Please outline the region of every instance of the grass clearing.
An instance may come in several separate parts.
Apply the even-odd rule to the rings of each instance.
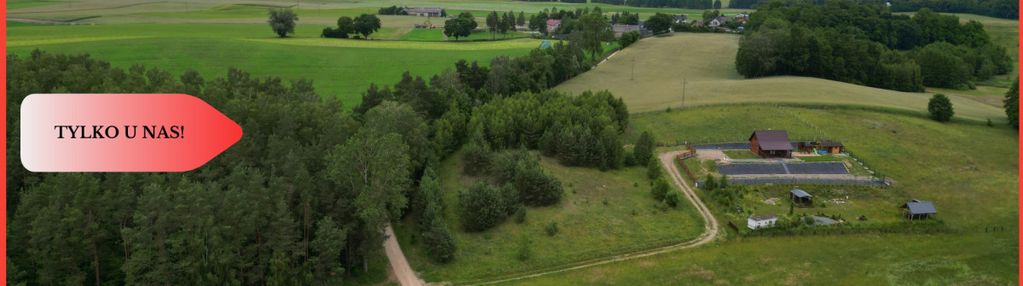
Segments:
[[[414,268],[428,281],[460,281],[511,274],[616,254],[672,244],[692,239],[703,231],[703,222],[691,205],[685,202],[677,209],[659,210],[649,191],[650,185],[645,168],[634,167],[604,172],[595,169],[562,166],[553,159],[543,157],[542,165],[546,171],[560,179],[566,191],[560,204],[552,207],[528,208],[525,224],[517,224],[511,217],[496,228],[480,233],[467,233],[460,230],[457,211],[457,192],[470,186],[477,179],[461,175],[460,154],[444,161],[438,172],[444,192],[443,197],[447,206],[446,219],[454,234],[459,249],[453,262],[443,265],[434,264],[427,259],[419,246],[410,244],[414,223],[407,220],[396,229],[401,243]],[[531,237],[531,257],[524,262],[517,259],[519,243],[523,236]],[[543,229],[552,222],[557,222],[559,233],[550,238]]]
[[[867,215],[868,221],[892,219],[895,203],[914,198],[935,201],[939,218],[952,230],[948,234],[891,234],[821,235],[739,238],[733,236],[709,246],[510,283],[526,285],[560,285],[573,283],[686,285],[731,284],[829,285],[834,284],[863,285],[914,284],[937,285],[960,284],[1000,285],[1017,283],[1017,215],[1017,132],[1005,126],[990,127],[967,123],[939,123],[920,117],[858,109],[830,108],[819,109],[769,106],[732,105],[694,108],[670,113],[656,112],[634,115],[632,133],[651,131],[662,141],[678,138],[711,137],[729,142],[747,136],[750,130],[771,128],[788,130],[791,136],[823,134],[841,141],[861,158],[897,181],[894,187],[877,191],[845,208],[829,204],[824,210],[841,214],[847,219],[858,213]],[[985,228],[995,226],[1005,227],[1006,231],[986,232]],[[701,164],[687,159],[684,163],[692,168]],[[822,191],[813,186],[802,186],[812,193]],[[712,205],[712,211],[722,220],[721,210]],[[783,205],[776,211],[788,213],[787,206]],[[778,187],[780,193],[788,187]]]
[[[586,90],[608,90],[624,99],[631,112],[662,111],[669,107],[677,109],[682,105],[683,78],[686,82],[685,107],[708,105],[758,102],[809,105],[843,105],[900,110],[923,114],[932,93],[907,93],[869,87],[816,78],[788,76],[782,76],[752,79],[744,79],[735,71],[734,62],[739,36],[726,34],[686,33],[676,33],[670,36],[644,39],[617,54],[606,62],[590,71],[559,85],[556,89],[573,93],[579,93]],[[970,97],[954,95],[949,96],[954,105],[957,117],[981,121],[988,119],[998,122],[1005,122],[1005,115],[1001,108],[974,100]]]
[[[406,41],[454,41],[454,37],[449,39],[443,34],[443,28],[437,28],[433,29],[413,29],[401,37],[401,40]],[[528,34],[523,32],[510,32],[504,35],[500,34],[493,35],[489,32],[485,31],[475,31],[467,37],[462,37],[457,41],[498,41],[528,37]]]
[[[722,152],[731,159],[759,159],[760,157],[753,153],[749,150],[723,150]]]
[[[447,42],[409,42],[401,41],[320,39],[318,26],[298,26],[296,38],[275,39],[267,25],[226,24],[125,24],[120,25],[67,26],[43,25],[12,27],[8,30],[9,53],[26,56],[35,48],[50,52],[77,54],[87,53],[121,67],[138,64],[164,69],[174,74],[180,74],[188,69],[194,69],[207,78],[223,76],[229,67],[236,67],[258,76],[280,76],[287,80],[310,79],[321,96],[339,96],[347,107],[352,108],[361,101],[361,95],[371,83],[390,85],[398,81],[404,71],[410,71],[413,75],[430,76],[454,67],[454,63],[461,59],[488,64],[492,57],[522,55],[539,45],[537,40],[521,39],[504,41],[453,43]]]

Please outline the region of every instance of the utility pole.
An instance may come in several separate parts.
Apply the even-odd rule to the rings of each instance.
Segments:
[[[633,56],[632,59],[631,77],[631,80],[634,80],[635,72],[635,56]]]
[[[686,89],[687,81],[685,77],[683,77],[682,85],[683,89],[682,98],[682,108],[686,107],[685,106],[685,101]]]

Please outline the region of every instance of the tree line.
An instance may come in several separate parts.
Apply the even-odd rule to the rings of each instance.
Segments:
[[[368,14],[363,14],[353,19],[353,18],[346,16],[339,17],[336,23],[336,28],[326,27],[321,31],[321,37],[330,38],[349,38],[351,34],[359,35],[363,39],[368,39],[369,35],[377,31],[381,28],[381,21],[376,15]]]
[[[9,126],[17,126],[20,102],[27,94],[43,92],[188,93],[201,98],[243,126],[244,139],[196,171],[184,173],[30,173],[18,164],[18,128],[10,128],[8,189],[10,221],[8,240],[19,247],[9,249],[8,283],[16,284],[128,284],[335,285],[345,278],[367,274],[368,258],[379,254],[384,224],[402,214],[419,162],[411,160],[427,134],[426,126],[408,106],[381,106],[365,113],[366,124],[361,124],[335,99],[318,97],[309,81],[286,82],[278,78],[257,78],[233,68],[223,77],[208,80],[191,70],[176,78],[164,70],[134,66],[125,70],[86,56],[56,55],[35,51],[27,58],[8,56]]]
[[[714,8],[714,4],[712,0],[627,0],[592,0],[593,3],[603,3],[615,5],[623,5],[639,7],[658,7],[675,8],[698,9],[710,9]]]
[[[797,75],[818,77],[871,86],[904,91],[922,91],[924,86],[959,88],[972,88],[975,81],[985,80],[994,75],[1004,74],[1012,70],[1012,64],[1004,48],[993,44],[981,23],[973,21],[961,24],[956,16],[938,14],[924,8],[913,16],[893,15],[882,5],[866,5],[851,1],[837,0],[821,5],[799,2],[775,2],[759,8],[752,16],[736,56],[736,66],[739,73],[749,78],[776,75]]]
[[[1009,19],[1018,19],[1019,2],[1012,0],[912,0],[894,0],[890,2],[892,12],[911,12],[926,8],[939,12],[954,13],[968,13],[988,16]]]

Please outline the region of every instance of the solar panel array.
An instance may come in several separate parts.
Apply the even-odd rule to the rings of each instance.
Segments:
[[[843,163],[839,162],[823,162],[819,163],[812,163],[790,164],[786,164],[791,174],[848,174],[848,171]]]
[[[756,163],[754,164],[734,164],[722,165],[717,168],[719,172],[726,175],[746,175],[769,174],[787,174],[784,166],[779,163]]]
[[[827,174],[848,174],[848,171],[842,162],[799,163],[782,163],[754,163],[742,164],[742,163],[722,165],[718,167],[719,172],[726,175],[765,175],[788,174],[806,174],[810,175]]]

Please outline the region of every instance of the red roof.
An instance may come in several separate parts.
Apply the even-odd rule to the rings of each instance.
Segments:
[[[756,137],[761,150],[774,151],[791,151],[793,148],[786,131],[782,130],[757,130],[750,136],[750,140]]]

